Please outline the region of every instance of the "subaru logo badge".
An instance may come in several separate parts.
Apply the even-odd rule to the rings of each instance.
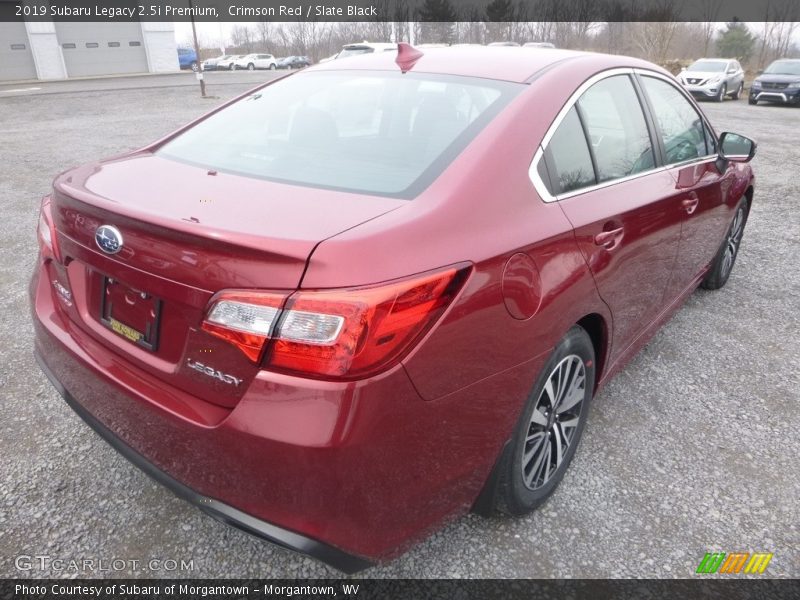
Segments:
[[[95,241],[98,247],[104,252],[108,254],[116,254],[122,249],[123,243],[122,235],[118,229],[110,225],[102,225],[95,231]]]

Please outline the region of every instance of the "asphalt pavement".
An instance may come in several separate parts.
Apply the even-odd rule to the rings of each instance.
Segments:
[[[767,576],[800,577],[800,364],[798,354],[800,279],[800,182],[797,178],[800,108],[748,106],[746,101],[702,104],[719,131],[734,130],[759,141],[755,200],[737,264],[726,288],[716,292],[697,291],[653,340],[597,397],[578,453],[560,488],[545,507],[522,519],[461,517],[395,561],[363,572],[364,577],[692,577],[705,552],[774,552]],[[39,202],[55,174],[67,168],[144,145],[274,73],[207,73],[212,100],[201,100],[193,74],[16,85],[42,89],[14,92],[15,86],[0,86],[0,295],[4,308],[0,329],[0,386],[3,404],[0,439],[0,577],[84,576],[155,577],[295,577],[339,575],[321,564],[273,546],[212,520],[146,477],[95,435],[63,402],[34,363],[27,286],[37,252],[35,232]],[[73,570],[52,560],[115,559],[140,562],[121,571]],[[50,561],[26,561],[25,557],[48,556]]]

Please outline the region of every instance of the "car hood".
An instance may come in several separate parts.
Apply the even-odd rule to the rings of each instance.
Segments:
[[[791,83],[800,82],[800,75],[776,74],[763,74],[759,76],[753,81],[761,83],[765,82],[774,83]]]
[[[700,79],[708,79],[717,77],[721,76],[725,76],[725,73],[715,72],[691,71],[686,70],[680,73],[681,77],[685,78]]]

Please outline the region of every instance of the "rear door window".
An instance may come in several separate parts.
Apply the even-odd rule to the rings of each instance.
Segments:
[[[574,105],[566,114],[550,140],[545,151],[545,157],[550,177],[551,187],[550,192],[555,195],[561,194],[581,189],[596,183],[595,173],[590,152],[581,122]]]
[[[590,142],[595,161],[598,183],[626,177],[653,168],[655,164],[652,143],[640,102],[630,79],[626,74],[606,78],[592,86],[582,95],[577,104]]]

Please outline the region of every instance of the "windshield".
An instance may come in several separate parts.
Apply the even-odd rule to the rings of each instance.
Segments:
[[[763,72],[767,74],[777,74],[796,75],[800,76],[800,61],[778,61],[773,63]]]
[[[687,70],[691,71],[710,72],[724,72],[728,63],[725,61],[699,60],[692,64]]]
[[[514,83],[455,76],[429,76],[396,72],[305,72],[264,87],[206,119],[162,146],[156,154],[211,169],[296,184],[406,198],[413,197],[434,179],[523,86]]]

